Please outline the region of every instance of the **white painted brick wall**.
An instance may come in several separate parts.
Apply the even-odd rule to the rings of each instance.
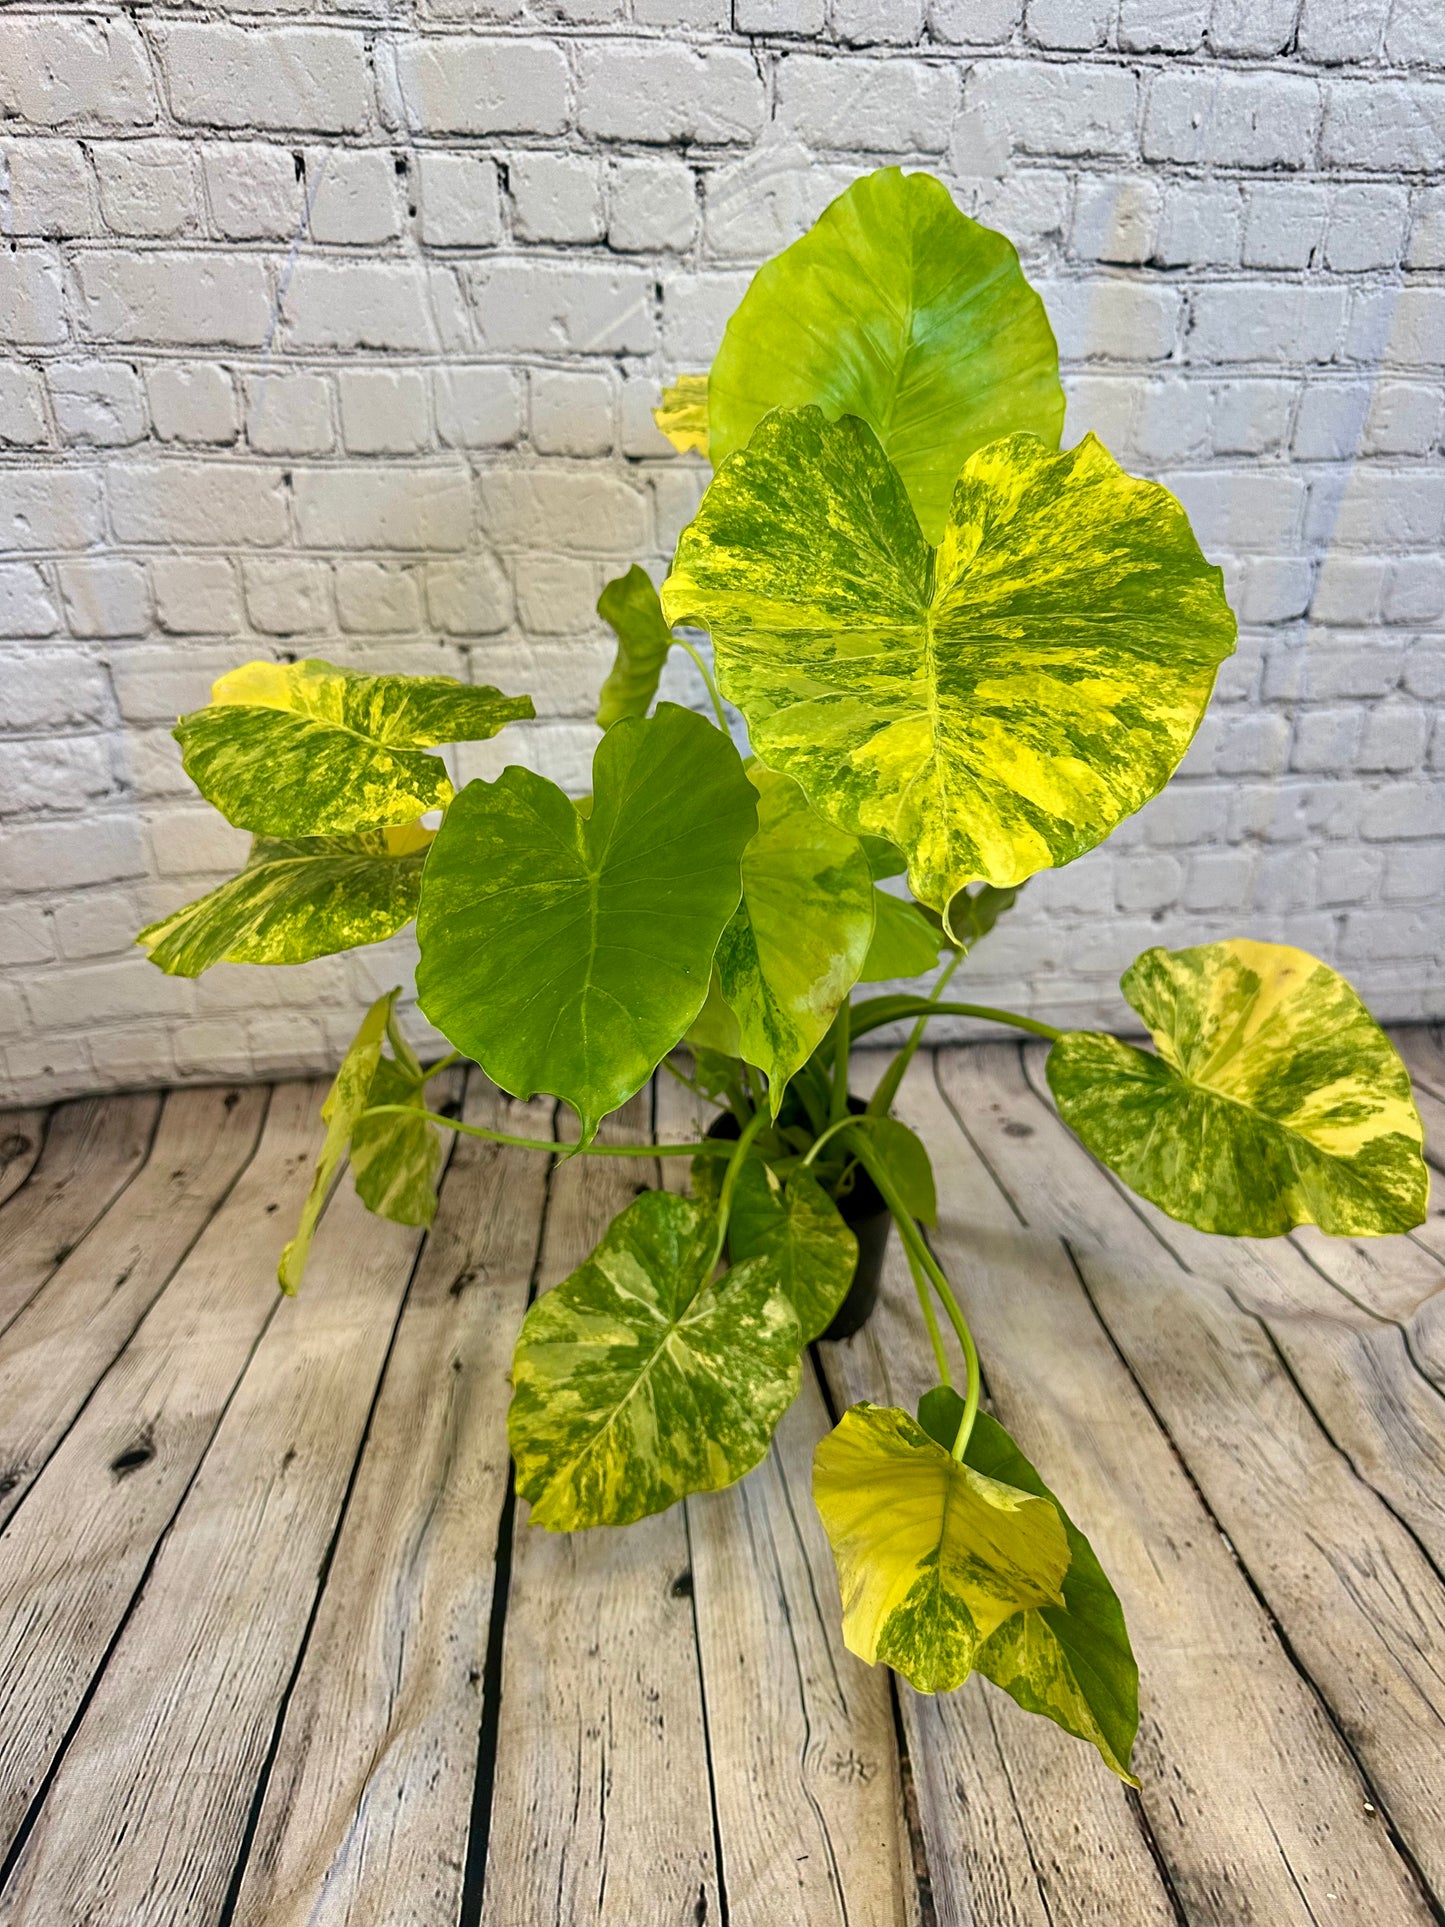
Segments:
[[[1125,462],[1175,487],[1228,576],[1244,632],[1178,782],[1090,859],[1037,881],[970,971],[982,994],[1071,1021],[1118,1020],[1117,974],[1140,947],[1242,932],[1299,942],[1346,968],[1385,1018],[1445,1015],[1445,0],[411,0],[255,0],[242,11],[11,3],[0,21],[0,1091],[13,1100],[163,1078],[274,1072],[334,1060],[364,1000],[409,969],[406,941],[284,972],[221,968],[193,985],[157,974],[128,943],[135,926],[213,885],[245,843],[188,791],[168,728],[222,670],[255,654],[319,653],[360,667],[445,671],[536,693],[542,724],[459,756],[463,775],[514,756],[580,786],[595,737],[588,718],[609,652],[592,606],[605,578],[639,557],[659,575],[704,471],[671,455],[647,414],[661,379],[706,362],[754,264],[798,233],[858,170],[894,160],[942,173],[964,206],[1010,233],[1047,298],[1064,354],[1071,438],[1093,426]]]

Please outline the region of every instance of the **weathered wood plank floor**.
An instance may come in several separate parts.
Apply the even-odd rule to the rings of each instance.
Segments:
[[[644,1173],[616,1161],[563,1164],[459,1142],[430,1237],[368,1219],[345,1183],[329,1206],[302,1296],[281,1301],[273,1277],[319,1139],[317,1086],[196,1090],[78,1102],[0,1118],[0,1927],[474,1927],[1172,1927],[1413,1927],[1445,1916],[1445,1208],[1413,1237],[1353,1245],[1306,1234],[1266,1244],[1209,1241],[1122,1193],[1056,1123],[1035,1051],[1000,1044],[918,1062],[900,1104],[935,1153],[942,1210],[938,1239],[981,1341],[991,1403],[1090,1533],[1125,1602],[1143,1674],[1138,1796],[1111,1780],[1093,1754],[978,1681],[940,1700],[916,1696],[843,1650],[832,1566],[809,1495],[810,1453],[835,1411],[863,1395],[911,1405],[931,1377],[905,1271],[894,1261],[880,1313],[850,1345],[818,1348],[769,1460],[741,1485],[624,1532],[557,1538],[527,1528],[510,1495],[505,1427],[509,1346],[528,1297],[576,1264]],[[1445,1048],[1425,1029],[1403,1035],[1437,1167],[1445,1168]],[[505,1101],[475,1076],[462,1101],[473,1119],[547,1134],[553,1109]],[[678,1135],[693,1102],[671,1083],[631,1105],[615,1128]]]

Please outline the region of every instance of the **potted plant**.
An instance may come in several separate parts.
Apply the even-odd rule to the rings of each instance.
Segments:
[[[579,801],[518,765],[454,793],[436,746],[484,738],[533,714],[530,700],[437,677],[360,675],[317,662],[253,663],[226,676],[175,732],[199,790],[255,841],[242,873],[140,935],[162,970],[193,976],[216,962],[292,963],[386,937],[417,916],[419,1005],[456,1049],[424,1067],[398,1031],[392,991],[368,1011],[324,1104],[325,1146],[279,1281],[296,1290],[322,1203],[348,1155],[364,1202],[403,1223],[430,1223],[445,1131],[469,1130],[527,1153],[692,1159],[692,1196],[646,1188],[616,1217],[587,1261],[528,1310],[516,1343],[509,1425],[519,1491],[545,1529],[621,1525],[745,1475],[798,1390],[800,1349],[866,1317],[887,1220],[898,1226],[940,1379],[914,1413],[857,1404],[817,1448],[814,1491],[839,1565],[847,1644],[929,1692],[956,1687],[974,1670],[1087,1742],[1126,1780],[1137,1717],[1135,1666],[1118,1601],[1083,1535],[1003,1429],[979,1409],[979,1360],[961,1308],[922,1231],[935,1214],[928,1154],[890,1108],[929,1018],[962,1012],[1049,1038],[1048,1078],[1062,1117],[1101,1161],[1162,1210],[1212,1233],[1269,1237],[1306,1222],[1351,1238],[1405,1230],[1425,1214],[1421,1127],[1401,1060],[1347,982],[1299,950],[1242,939],[1138,957],[1121,983],[1154,1048],[958,1000],[950,980],[1031,874],[1082,855],[1164,786],[1189,745],[1236,630],[1221,583],[1167,489],[1125,474],[1093,436],[1060,453],[1064,405],[1050,325],[1007,240],[964,217],[937,180],[888,169],[860,180],[751,282],[710,372],[667,390],[657,420],[676,446],[709,452],[715,472],[660,593],[639,567],[607,586],[598,607],[618,635],[589,796]],[[512,1094],[552,1093],[576,1112],[577,1138],[538,1142],[459,1123],[427,1105],[426,1084],[463,1057]],[[597,1142],[598,1125],[662,1067],[724,1106],[724,1123],[690,1144]],[[866,1104],[849,1097],[849,1050],[872,1030],[902,1023],[908,1036]],[[716,720],[655,699],[672,647],[696,656]],[[933,976],[930,991],[852,997],[858,984]],[[734,746],[723,699],[745,719],[750,754]],[[709,631],[716,677],[684,633]],[[908,898],[879,886],[906,873]]]

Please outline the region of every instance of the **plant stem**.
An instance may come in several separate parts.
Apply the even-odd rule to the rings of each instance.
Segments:
[[[697,1096],[710,1101],[709,1094],[694,1080],[678,1069],[669,1058],[664,1058],[661,1064],[662,1068]]]
[[[463,1061],[463,1053],[454,1049],[446,1056],[439,1060],[434,1064],[424,1069],[423,1081],[429,1081],[458,1062]]]
[[[617,1145],[592,1143],[586,1146],[564,1141],[532,1139],[473,1125],[410,1105],[388,1104],[368,1107],[363,1116],[396,1114],[431,1123],[450,1130],[509,1147],[551,1154],[626,1157],[661,1157],[702,1155],[730,1155],[734,1149],[734,1142],[706,1139],[684,1144],[641,1144]]]
[[[834,1021],[834,1066],[830,1105],[830,1124],[845,1123],[849,1116],[848,1083],[851,1005],[846,997],[839,1006]]]
[[[725,1242],[733,1195],[749,1148],[753,1139],[767,1122],[767,1113],[760,1109],[751,1117],[730,1149],[732,1154],[723,1181],[719,1198],[716,1236],[712,1256],[705,1275],[709,1277],[720,1260]]]
[[[944,1386],[952,1386],[951,1370],[943,1344],[935,1310],[930,1296],[927,1277],[910,1247],[905,1243],[905,1249],[916,1293],[934,1354],[940,1381]]]
[[[993,1007],[954,1001],[931,1003],[928,999],[907,1000],[899,998],[898,1006],[881,1015],[869,1013],[867,1004],[860,1006],[861,1021],[855,1024],[855,1036],[886,1024],[917,1016],[962,1015],[1000,1023],[1055,1041],[1065,1033],[1041,1021]],[[868,1002],[879,1004],[895,1000],[880,998]]]
[[[386,1029],[387,1035],[398,1063],[407,1074],[418,1081],[422,1080],[422,1068],[416,1056],[400,1032],[393,1010],[388,1013]]]
[[[925,1011],[917,1016],[911,1035],[884,1074],[868,1103],[868,1114],[875,1116],[887,1115],[923,1037],[929,1012]],[[945,988],[967,953],[959,949],[941,973],[928,999],[930,1005],[937,1005]]]
[[[711,672],[696,647],[681,637],[673,637],[674,642],[692,658],[704,681],[714,709],[718,726],[724,735],[731,735],[719,692]]]

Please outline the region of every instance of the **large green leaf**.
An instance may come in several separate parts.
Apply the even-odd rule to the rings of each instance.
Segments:
[[[729,1252],[735,1264],[757,1257],[766,1260],[798,1316],[803,1344],[811,1342],[825,1330],[849,1290],[857,1264],[858,1243],[833,1202],[807,1167],[798,1166],[784,1183],[762,1161],[749,1158],[742,1167],[733,1196],[728,1230]]]
[[[598,598],[597,611],[617,635],[618,646],[614,664],[600,690],[596,722],[604,729],[624,716],[645,716],[656,695],[661,673],[672,642],[671,631],[663,618],[657,591],[645,570],[634,564],[624,576],[609,581]]]
[[[523,1322],[514,1357],[508,1430],[520,1494],[531,1502],[533,1522],[557,1530],[625,1523],[664,1509],[688,1493],[715,1490],[741,1477],[766,1454],[775,1426],[798,1390],[800,1335],[795,1313],[767,1260],[753,1259],[709,1283],[716,1216],[687,1198],[647,1191],[617,1217],[585,1264],[533,1305]]]
[[[684,373],[672,384],[664,388],[660,406],[652,411],[658,428],[678,452],[696,451],[707,457],[709,450],[708,400],[709,380],[707,375]]]
[[[709,378],[706,399],[711,458],[717,467],[745,444],[770,408],[819,404],[831,419],[855,415],[871,426],[901,477],[928,539],[939,541],[958,472],[973,451],[1007,434],[1029,431],[1056,448],[1065,413],[1054,339],[1042,302],[1025,281],[1010,241],[962,215],[939,180],[889,167],[859,180],[829,206],[807,234],[760,270],[728,325]]]
[[[858,981],[867,983],[910,978],[928,973],[937,963],[943,935],[913,905],[887,891],[874,889],[875,920],[873,935]]]
[[[951,1691],[974,1669],[980,1648],[1011,1616],[1032,1607],[1062,1604],[1060,1586],[1070,1559],[1065,1528],[1053,1503],[954,1461],[907,1413],[864,1403],[853,1406],[815,1451],[814,1494],[839,1568],[845,1645],[869,1663],[887,1662],[921,1692]]]
[[[441,760],[427,752],[441,744],[488,739],[509,722],[533,716],[532,700],[438,676],[369,675],[309,659],[290,664],[256,661],[223,676],[213,685],[211,705],[182,718],[173,731],[182,748],[184,767],[202,793],[234,824],[273,837],[311,836],[406,823],[449,801],[453,791]]]
[[[418,823],[341,835],[283,839],[255,837],[244,869],[218,888],[143,929],[136,940],[146,947],[151,961],[167,973],[194,978],[218,962],[277,965],[297,963],[388,938],[414,917],[420,892],[421,874],[433,834]]]
[[[427,861],[418,916],[420,1004],[433,1023],[505,1089],[521,1097],[541,1091],[562,1097],[577,1110],[586,1144],[601,1118],[634,1094],[704,1006],[717,940],[740,900],[740,854],[756,827],[755,791],[730,740],[695,713],[664,703],[650,719],[625,718],[607,731],[595,752],[591,812],[585,816],[554,784],[520,767],[509,767],[494,783],[473,782],[452,803]]]
[[[1252,1237],[1278,1236],[1298,1224],[1315,1224],[1329,1234],[1360,1237],[1404,1231],[1424,1221],[1428,1189],[1422,1130],[1407,1071],[1390,1042],[1347,981],[1314,957],[1290,947],[1238,939],[1179,951],[1147,950],[1126,971],[1120,986],[1153,1035],[1157,1056],[1100,1033],[1067,1032],[1050,1052],[1046,1073],[1062,1116],[1090,1150],[1138,1192],[1171,1215],[1205,1231]]]
[[[767,1073],[774,1116],[780,1107],[789,1081],[823,1039],[840,1003],[850,992],[868,951],[873,925],[873,892],[867,860],[857,839],[822,818],[792,779],[754,763],[748,773],[758,793],[758,828],[742,857],[742,900],[719,945],[716,962],[721,995],[738,1020],[741,1044],[734,1051]]]
[[[278,1268],[278,1283],[287,1294],[293,1296],[301,1283],[316,1225],[348,1148],[356,1122],[363,1110],[378,1066],[393,1005],[399,993],[399,987],[378,998],[365,1015],[320,1109],[326,1132],[295,1237],[283,1248]]]
[[[392,1111],[379,1116],[365,1110],[352,1129],[350,1160],[357,1193],[371,1212],[401,1224],[430,1226],[437,1210],[437,1182],[446,1149],[440,1129],[425,1120],[424,1078],[416,1072],[385,1057],[377,1065],[367,1097],[367,1106],[404,1105],[417,1114],[409,1116]]]
[[[1044,1716],[1097,1748],[1110,1769],[1131,1785],[1138,1785],[1129,1767],[1138,1721],[1137,1670],[1120,1603],[1089,1543],[1002,1426],[986,1414],[978,1412],[965,1451],[965,1463],[991,1478],[1049,1501],[1056,1507],[1067,1536],[1071,1560],[1061,1585],[1063,1605],[1030,1608],[1003,1623],[978,1650],[975,1666],[1026,1710]],[[963,1400],[953,1388],[938,1387],[919,1402],[919,1424],[946,1450],[951,1450],[963,1411]]]
[[[819,811],[850,831],[884,836],[907,854],[913,895],[943,913],[961,888],[979,879],[1003,889],[1085,852],[1164,785],[1187,747],[1236,632],[1218,570],[1204,562],[1181,507],[1163,487],[1127,476],[1092,436],[1060,456],[1029,435],[996,442],[972,456],[960,477],[944,542],[935,552],[924,539],[898,476],[867,425],[808,408],[771,414],[714,479],[681,542],[661,599],[668,621],[704,623],[712,632],[720,688],[744,713],[758,757],[797,778]]]

